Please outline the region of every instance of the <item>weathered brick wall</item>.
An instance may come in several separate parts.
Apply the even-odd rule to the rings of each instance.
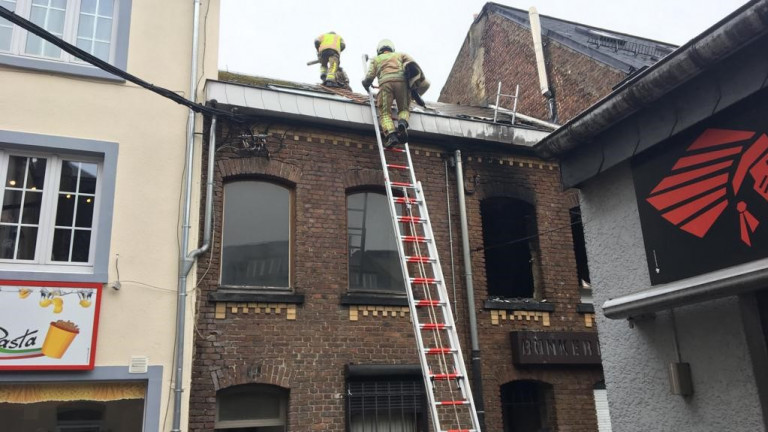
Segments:
[[[480,105],[495,103],[498,81],[502,81],[502,94],[513,94],[516,85],[520,85],[518,112],[541,119],[549,120],[549,111],[546,99],[541,94],[532,39],[530,30],[498,15],[486,14],[473,24],[439,98],[440,102]],[[572,50],[557,42],[543,37],[544,49],[550,88],[554,91],[559,123],[564,123],[609,93],[612,87],[626,77],[624,73]],[[511,109],[514,99],[501,97],[500,106]]]
[[[353,306],[340,305],[340,299],[347,291],[346,189],[367,184],[381,186],[382,178],[374,136],[339,131],[274,124],[270,125],[271,144],[284,137],[282,149],[266,160],[226,146],[237,144],[224,127],[219,137],[215,175],[214,208],[215,225],[212,248],[199,261],[197,274],[200,278],[190,408],[190,431],[211,431],[214,425],[216,390],[239,384],[260,383],[277,385],[290,390],[289,431],[345,431],[344,394],[345,390],[344,365],[351,363],[418,364],[409,315],[393,309],[366,313]],[[486,296],[482,249],[472,253],[472,260],[482,357],[487,430],[502,430],[499,386],[515,379],[537,379],[554,385],[558,431],[595,431],[596,425],[591,388],[601,377],[600,368],[515,368],[511,363],[510,330],[590,330],[574,308],[578,301],[575,260],[571,243],[568,195],[560,191],[557,168],[529,157],[476,152],[463,148],[466,184],[472,194],[467,196],[471,248],[483,247],[479,202],[490,195],[524,193],[535,202],[541,243],[545,298],[556,306],[545,327],[543,317],[531,315],[521,320],[491,320],[496,311],[483,309]],[[274,178],[294,186],[295,231],[292,279],[296,292],[306,296],[302,305],[250,305],[246,314],[243,306],[209,302],[208,294],[217,290],[220,267],[223,181],[245,178]],[[454,168],[447,168],[448,195],[446,191],[446,150],[417,141],[411,146],[414,165],[425,191],[449,293],[453,297],[453,274],[456,282],[456,319],[467,361],[469,357],[468,321]],[[452,234],[455,268],[452,272],[449,247]],[[449,202],[453,233],[448,231]]]

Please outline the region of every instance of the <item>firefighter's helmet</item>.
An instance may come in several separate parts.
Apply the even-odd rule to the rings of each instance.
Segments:
[[[379,43],[377,47],[377,54],[381,54],[385,49],[389,49],[390,51],[394,52],[395,50],[394,44],[390,40],[386,39],[382,39]]]

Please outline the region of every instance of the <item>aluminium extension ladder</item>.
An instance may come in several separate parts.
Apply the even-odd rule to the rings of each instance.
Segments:
[[[433,425],[435,432],[480,432],[479,422],[449,301],[421,183],[416,179],[407,142],[391,149],[385,149],[382,142],[373,95],[368,91],[369,99],[385,181],[389,209],[393,224],[417,347]],[[402,209],[402,215],[397,213],[396,204]]]

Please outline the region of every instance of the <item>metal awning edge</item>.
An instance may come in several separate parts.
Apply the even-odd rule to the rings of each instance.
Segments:
[[[748,263],[667,284],[620,297],[607,300],[602,307],[604,315],[610,319],[621,319],[634,317],[698,303],[737,295],[768,287],[768,258]]]
[[[287,93],[282,93],[278,90],[255,87],[210,80],[206,82],[205,91],[207,101],[215,100],[221,104],[247,107],[251,110],[268,114],[278,114],[287,117],[356,128],[368,128],[372,123],[370,107],[349,101],[343,101],[327,98]],[[549,132],[490,123],[476,120],[447,117],[429,113],[411,111],[411,131],[416,134],[450,136],[527,147],[531,147],[547,136]],[[314,106],[314,111],[311,115],[305,110],[297,110],[299,106],[305,107]],[[279,105],[262,103],[264,99],[281,100]],[[427,125],[434,126],[428,129]]]

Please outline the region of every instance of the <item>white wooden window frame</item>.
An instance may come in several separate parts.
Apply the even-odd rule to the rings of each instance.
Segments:
[[[98,234],[99,206],[94,204],[94,212],[92,222],[89,249],[89,257],[87,262],[75,262],[53,261],[52,256],[54,232],[59,193],[61,168],[64,161],[93,163],[97,165],[97,178],[94,202],[99,204],[101,197],[101,179],[103,175],[103,165],[102,161],[91,156],[65,155],[30,152],[0,150],[0,178],[2,182],[0,189],[0,203],[4,200],[7,184],[7,177],[10,157],[14,156],[34,158],[43,158],[47,160],[42,199],[34,259],[30,260],[16,259],[0,259],[0,269],[12,269],[18,271],[50,271],[55,272],[92,271],[94,259],[96,239]]]
[[[108,79],[118,81],[122,79],[82,61],[67,53],[61,51],[58,58],[49,57],[26,53],[27,36],[29,32],[17,26],[13,25],[10,50],[5,50],[0,46],[0,65],[25,68]],[[132,0],[114,0],[110,46],[110,54],[107,62],[125,71],[127,65],[128,45]],[[77,46],[77,34],[82,0],[66,0],[66,12],[62,40]],[[15,13],[24,18],[29,19],[33,0],[16,0]],[[9,23],[1,18],[3,26],[7,27]]]

